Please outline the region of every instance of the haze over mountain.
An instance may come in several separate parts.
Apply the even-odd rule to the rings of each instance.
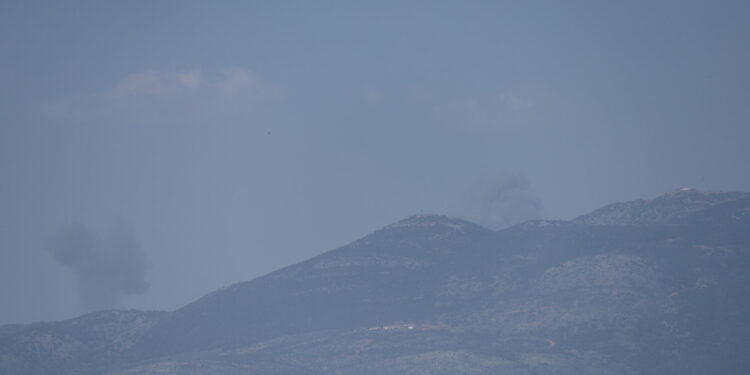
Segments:
[[[0,13],[0,301],[13,301],[0,308],[0,324],[70,319],[105,307],[147,310],[175,310],[219,287],[255,278],[366,235],[374,229],[416,213],[435,212],[462,218],[496,231],[532,219],[571,219],[611,202],[654,196],[684,185],[706,190],[749,191],[750,129],[750,0],[601,1],[597,0],[474,1],[334,0],[175,1],[1,0]],[[86,233],[77,239],[93,243],[87,252],[67,253],[47,243],[61,233]],[[122,218],[130,229],[108,229],[111,218]],[[106,239],[119,233],[122,242]]]
[[[679,189],[653,199],[611,204],[570,221],[531,220],[496,232],[461,219],[438,215],[415,215],[386,226],[350,244],[265,275],[218,290],[172,312],[101,311],[67,321],[0,326],[0,374],[11,374],[385,374],[747,374],[750,365],[750,193],[726,193]]]

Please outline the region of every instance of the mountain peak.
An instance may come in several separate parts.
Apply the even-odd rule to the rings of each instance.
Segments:
[[[666,193],[662,196],[672,196],[679,195],[694,194],[692,195],[699,194],[705,194],[705,193],[697,189],[689,187],[682,187]]]
[[[728,192],[707,192],[688,187],[684,187],[666,193],[650,200],[642,199],[611,204],[576,218],[572,222],[584,224],[603,225],[646,225],[660,223],[684,217],[692,213],[720,204],[744,198],[750,197],[750,193]]]
[[[693,198],[702,197],[718,196],[730,194],[733,194],[720,191],[703,191],[695,188],[687,187],[682,187],[677,189],[667,192],[654,199],[662,199],[677,198],[681,199],[693,197]]]
[[[440,214],[416,214],[386,226],[382,230],[387,230],[409,228],[420,228],[443,229],[464,233],[470,231],[474,231],[483,229],[481,226],[461,219],[455,218]]]

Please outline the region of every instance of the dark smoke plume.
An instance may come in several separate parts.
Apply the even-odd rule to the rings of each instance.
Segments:
[[[132,226],[124,220],[120,219],[114,221],[111,226],[101,233],[92,234],[83,224],[76,222],[67,224],[55,235],[49,239],[48,245],[56,260],[71,270],[74,274],[80,305],[88,311],[116,308],[120,296],[146,293],[150,285],[146,280],[146,256],[136,238]]]
[[[542,218],[543,207],[540,197],[533,189],[523,174],[516,172],[499,174],[487,179],[476,186],[469,195],[466,215],[468,219],[491,229],[501,229],[529,220]]]

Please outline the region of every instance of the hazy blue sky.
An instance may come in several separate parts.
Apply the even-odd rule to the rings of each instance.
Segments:
[[[85,242],[88,255],[105,248],[144,256],[147,273],[121,277],[137,287],[150,283],[148,293],[120,298],[121,308],[174,309],[214,289],[266,273],[346,243],[398,219],[418,212],[439,212],[466,217],[485,209],[475,195],[496,185],[540,206],[543,217],[568,219],[613,201],[649,198],[678,187],[750,191],[750,29],[748,1],[615,1],[289,2],[146,2],[2,1],[0,11],[0,323],[70,318],[88,309],[75,294],[87,268],[112,269],[118,258],[101,258],[86,264],[72,262],[65,246]],[[71,239],[50,251],[50,237]],[[124,229],[107,229],[114,220]]]

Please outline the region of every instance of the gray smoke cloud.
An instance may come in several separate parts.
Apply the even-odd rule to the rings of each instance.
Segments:
[[[56,260],[74,273],[78,296],[81,307],[89,311],[116,308],[120,297],[125,295],[144,294],[151,286],[146,280],[146,256],[141,247],[130,224],[122,219],[116,219],[105,231],[93,233],[85,226],[78,222],[67,223],[57,234],[49,238],[48,245]]]
[[[535,192],[524,175],[518,172],[512,172],[498,174],[488,178],[476,185],[468,196],[465,215],[468,219],[491,229],[502,229],[525,221],[542,218],[543,208],[541,199],[536,191]]]

